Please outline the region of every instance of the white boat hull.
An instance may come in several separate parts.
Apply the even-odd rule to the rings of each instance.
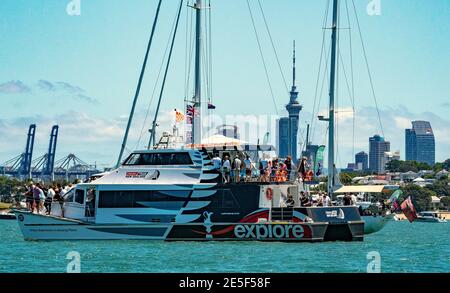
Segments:
[[[361,217],[364,222],[364,234],[369,234],[377,232],[384,228],[388,221],[393,218],[393,214],[389,214],[389,215],[382,216],[378,215],[374,216],[370,215],[371,216],[361,216]]]
[[[246,222],[240,223],[212,223],[216,230],[208,232],[208,227],[205,228],[205,223],[154,223],[133,225],[129,224],[97,224],[44,215],[33,214],[26,211],[15,211],[19,225],[25,240],[155,240],[178,241],[211,241],[218,240],[223,241],[230,240],[247,241],[251,240],[262,241],[295,241],[302,242],[333,241],[339,231],[352,231],[352,237],[344,240],[363,241],[363,221],[354,221],[337,225],[330,225],[326,222],[314,223],[303,222],[299,223],[275,222],[271,223]]]
[[[116,224],[112,225],[99,225],[84,223],[80,221],[71,220],[63,218],[33,214],[28,212],[16,212],[19,225],[25,240],[117,240],[121,239],[148,240],[164,240],[172,225],[168,224],[158,224],[120,225]]]

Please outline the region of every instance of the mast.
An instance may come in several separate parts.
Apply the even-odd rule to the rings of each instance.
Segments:
[[[201,65],[202,43],[202,21],[201,10],[203,9],[202,4],[202,0],[197,0],[193,8],[196,9],[196,33],[195,56],[195,93],[193,101],[194,103],[193,123],[192,130],[193,144],[201,144],[202,135],[201,104]]]
[[[335,166],[334,153],[335,149],[334,144],[334,139],[335,105],[334,101],[335,97],[335,86],[336,64],[337,30],[338,6],[338,0],[333,0],[333,11],[332,30],[332,34],[331,41],[332,39],[331,56],[330,76],[329,97],[329,116],[328,120],[329,124],[328,139],[328,193],[331,199],[333,194]]]
[[[153,39],[154,34],[161,6],[162,0],[159,0],[155,17],[153,23],[151,33],[147,47],[143,63],[141,70],[139,79],[135,93],[132,106],[128,120],[127,125],[122,143],[121,148],[118,159],[116,164],[116,168],[118,168],[121,162],[122,158],[126,145],[130,128],[133,118],[142,83],[144,76],[148,58]]]

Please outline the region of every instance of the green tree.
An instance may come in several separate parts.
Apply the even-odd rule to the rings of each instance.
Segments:
[[[339,175],[341,183],[344,185],[348,185],[352,183],[352,179],[355,178],[350,175],[352,174],[346,173],[340,173]]]
[[[402,188],[403,193],[402,198],[400,202],[410,196],[418,212],[428,210],[431,208],[431,197],[433,196],[437,196],[435,192],[425,188],[423,188],[417,185],[413,184],[409,184]]]
[[[450,196],[450,192],[449,179],[443,179],[441,180],[437,180],[431,185],[425,187],[425,188],[434,192],[440,197],[443,196]]]
[[[441,197],[441,202],[447,210],[449,210],[450,204],[450,197],[448,196],[444,196],[446,197]]]
[[[388,163],[386,167],[388,171],[395,172],[407,172],[411,171],[413,172],[417,172],[421,170],[432,170],[432,167],[426,163],[419,162],[413,161],[409,161],[393,160]]]

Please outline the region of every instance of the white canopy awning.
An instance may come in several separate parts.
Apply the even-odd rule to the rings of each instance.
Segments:
[[[384,187],[384,185],[356,185],[354,186],[344,186],[336,190],[334,193],[358,193],[362,192],[375,193],[380,193],[383,191]]]
[[[202,139],[202,144],[209,145],[243,145],[248,143],[246,142],[241,140],[228,137],[218,134]]]

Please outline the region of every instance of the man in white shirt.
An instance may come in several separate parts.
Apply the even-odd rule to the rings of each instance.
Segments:
[[[233,166],[235,182],[240,182],[240,174],[242,161],[239,158],[239,156],[236,156],[233,162]]]
[[[330,197],[329,197],[327,193],[324,193],[323,197],[322,202],[323,207],[327,207],[332,206]]]
[[[46,212],[49,216],[51,212],[51,207],[53,199],[53,198],[55,195],[56,194],[53,188],[54,187],[50,187],[47,192],[47,194],[44,205],[46,209]]]
[[[351,199],[353,207],[354,206],[356,206],[357,202],[357,198],[355,194],[351,194]]]
[[[231,164],[228,156],[226,155],[223,160],[222,166],[224,178],[225,178],[225,182],[228,183],[231,181],[230,179]]]
[[[214,169],[219,170],[221,167],[222,163],[222,159],[220,158],[218,153],[216,153],[213,158],[212,160],[214,167]]]

